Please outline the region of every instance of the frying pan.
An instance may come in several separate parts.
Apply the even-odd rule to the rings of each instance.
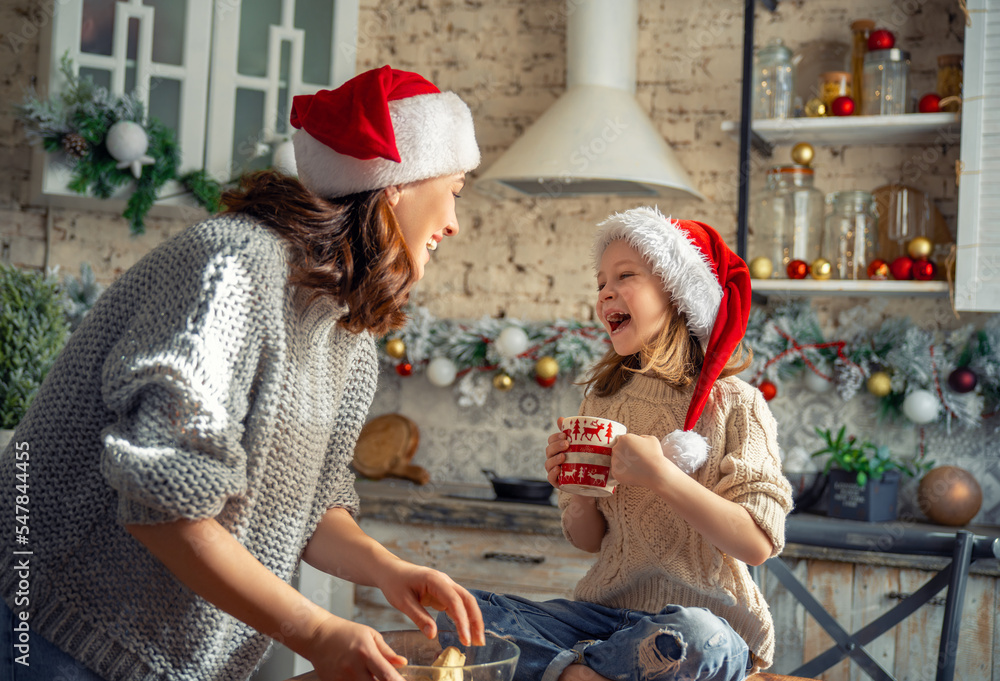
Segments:
[[[539,502],[548,500],[554,489],[550,483],[546,480],[529,479],[513,477],[500,477],[493,471],[489,469],[482,469],[482,471],[490,481],[498,498]]]

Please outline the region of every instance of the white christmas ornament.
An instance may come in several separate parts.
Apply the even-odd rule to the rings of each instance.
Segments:
[[[529,345],[529,339],[527,334],[521,327],[513,326],[507,326],[499,335],[496,341],[497,352],[506,358],[514,358],[526,351]]]
[[[438,387],[447,387],[453,383],[457,374],[457,368],[454,362],[445,357],[435,357],[428,365],[426,372],[427,378],[429,382]]]
[[[147,134],[141,125],[132,121],[118,121],[109,129],[105,140],[105,144],[110,155],[118,162],[116,167],[120,169],[130,168],[133,175],[138,179],[141,175],[143,165],[152,165],[156,160],[146,154],[149,142]]]
[[[830,390],[833,386],[833,382],[821,376],[815,371],[807,367],[804,374],[804,384],[807,389],[814,393],[824,393]],[[826,374],[827,372],[822,367],[817,367]]]
[[[923,390],[916,390],[906,396],[903,403],[902,408],[904,415],[911,421],[918,424],[925,424],[933,422],[937,419],[940,407],[940,403],[937,397],[929,391]]]
[[[272,159],[272,165],[275,169],[284,174],[293,177],[297,177],[297,169],[293,144],[289,139],[276,145],[273,152]]]

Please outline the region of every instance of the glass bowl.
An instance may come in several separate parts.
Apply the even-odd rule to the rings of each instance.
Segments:
[[[397,671],[408,681],[511,681],[518,661],[520,650],[515,644],[486,632],[484,646],[463,646],[454,632],[439,632],[439,639],[429,639],[419,630],[402,630],[398,631],[381,632],[384,640],[397,653],[407,658],[408,664]],[[430,666],[446,646],[454,646],[466,655],[466,664],[461,667],[436,667]]]

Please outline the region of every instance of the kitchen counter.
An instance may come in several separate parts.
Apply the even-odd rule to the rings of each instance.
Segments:
[[[553,495],[551,505],[495,501],[492,486],[457,483],[432,483],[422,486],[403,480],[388,479],[380,481],[359,480],[356,485],[361,501],[362,518],[398,523],[561,536],[560,515]],[[787,518],[786,529],[789,540],[782,556],[789,559],[806,558],[891,567],[898,567],[937,571],[943,568],[951,559],[945,556],[898,552],[887,550],[914,534],[925,536],[952,535],[961,528],[978,536],[995,539],[994,550],[1000,551],[1000,527],[972,526],[964,528],[945,527],[905,520],[877,523],[835,519],[811,514],[793,514]],[[857,545],[859,549],[837,548],[793,542],[794,537],[810,537],[832,531],[848,545]],[[969,573],[1000,577],[1000,561],[986,557],[973,563]]]

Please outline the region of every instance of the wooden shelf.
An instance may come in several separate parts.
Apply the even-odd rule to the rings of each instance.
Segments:
[[[752,279],[752,291],[759,294],[770,295],[801,296],[918,296],[925,297],[948,296],[948,282],[940,281],[905,281],[835,280],[821,281],[807,278],[799,280],[789,279]]]
[[[944,112],[925,114],[907,114],[891,116],[860,116],[754,120],[750,129],[771,145],[787,145],[804,141],[812,144],[829,145],[890,145],[910,143],[928,143],[957,144],[960,139],[961,125],[960,114]],[[739,138],[739,121],[723,121],[722,130]]]

